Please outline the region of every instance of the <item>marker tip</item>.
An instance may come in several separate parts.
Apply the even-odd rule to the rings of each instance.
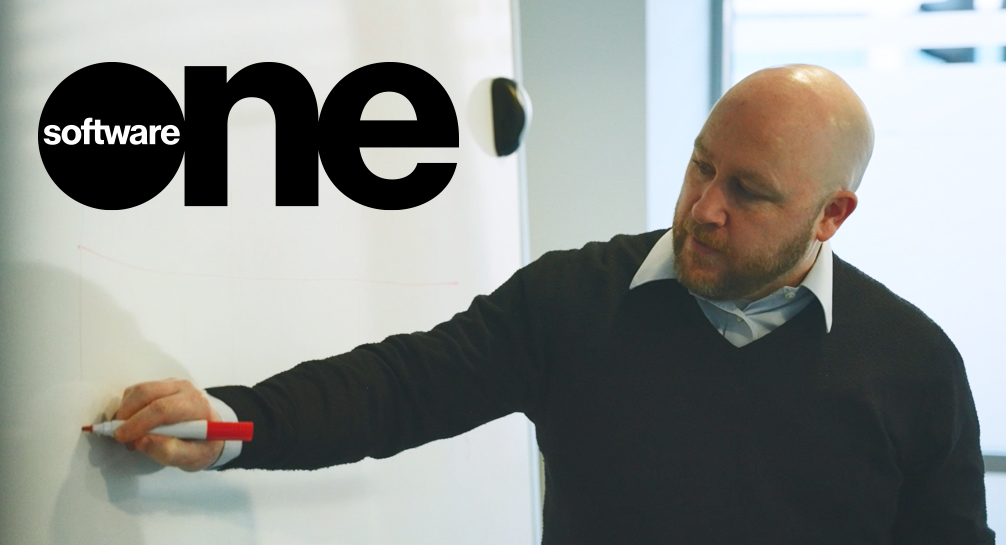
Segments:
[[[87,425],[89,426],[83,426],[82,429],[83,432],[92,432],[93,430],[93,426],[91,425]]]

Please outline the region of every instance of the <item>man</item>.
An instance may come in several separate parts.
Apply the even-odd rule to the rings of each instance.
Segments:
[[[922,313],[832,254],[828,241],[857,206],[856,190],[872,152],[873,130],[865,107],[843,80],[823,68],[799,65],[760,70],[734,87],[715,106],[696,141],[670,230],[593,243],[577,251],[550,253],[520,271],[497,290],[430,332],[396,336],[323,361],[307,362],[254,386],[210,388],[220,407],[256,424],[257,437],[236,455],[219,443],[190,443],[143,433],[162,422],[220,417],[198,390],[183,381],[148,383],[127,389],[117,417],[128,418],[116,437],[163,463],[194,470],[210,467],[312,468],[390,455],[435,439],[456,435],[516,410],[534,420],[547,467],[543,543],[993,543],[993,534],[987,527],[978,422],[960,355],[945,334]]]

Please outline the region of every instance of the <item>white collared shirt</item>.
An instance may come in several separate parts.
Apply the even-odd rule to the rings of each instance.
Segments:
[[[745,300],[713,301],[692,293],[709,322],[734,346],[740,347],[750,343],[770,333],[803,310],[816,296],[824,312],[826,331],[830,331],[832,323],[832,281],[833,273],[832,252],[829,240],[821,245],[814,264],[798,287],[784,286],[764,298],[751,302]],[[668,230],[652,248],[635,275],[630,285],[630,290],[649,281],[675,279],[672,231]]]

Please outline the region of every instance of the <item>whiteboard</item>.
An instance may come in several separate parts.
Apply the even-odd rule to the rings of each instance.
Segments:
[[[526,418],[514,414],[456,438],[435,442],[391,458],[308,472],[231,471],[192,473],[160,468],[106,439],[82,436],[78,427],[94,422],[132,382],[187,377],[201,387],[254,383],[305,360],[326,357],[396,333],[427,329],[467,307],[473,296],[493,290],[520,266],[518,167],[515,156],[497,159],[485,151],[489,125],[488,78],[513,76],[514,62],[509,0],[429,0],[421,3],[382,0],[292,1],[18,2],[3,7],[3,140],[0,186],[0,320],[0,460],[0,542],[11,545],[50,543],[283,543],[530,543],[536,538],[536,451]],[[367,149],[363,157],[374,173],[389,178],[406,176],[417,162],[457,162],[457,171],[447,189],[428,204],[405,211],[370,210],[342,196],[320,169],[319,207],[275,207],[272,109],[258,98],[240,101],[230,113],[227,207],[184,207],[184,163],[172,183],[152,201],[125,211],[94,210],[69,199],[48,178],[38,154],[35,129],[46,98],[61,80],[79,68],[106,61],[126,62],[148,70],[167,84],[184,110],[184,66],[227,65],[229,75],[255,62],[281,62],[301,71],[311,84],[321,105],[332,87],[349,72],[374,62],[403,62],[425,69],[445,87],[459,116],[461,139],[459,149]],[[369,103],[364,118],[405,119],[414,114],[402,96],[384,94]]]

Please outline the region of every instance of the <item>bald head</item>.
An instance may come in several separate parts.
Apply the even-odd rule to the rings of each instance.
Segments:
[[[857,207],[856,191],[873,150],[873,129],[863,103],[842,79],[824,68],[804,65],[790,65],[758,71],[731,88],[714,107],[696,140],[675,210],[673,236],[676,279],[692,292],[711,299],[736,299],[757,300],[785,285],[798,286],[815,261],[821,244],[829,240]]]
[[[741,124],[776,155],[773,159],[779,161],[781,166],[797,171],[806,180],[815,182],[824,195],[840,190],[856,191],[860,183],[872,153],[874,138],[873,127],[864,104],[844,80],[829,70],[811,65],[787,65],[761,70],[752,74],[731,88],[714,107],[707,123]]]

